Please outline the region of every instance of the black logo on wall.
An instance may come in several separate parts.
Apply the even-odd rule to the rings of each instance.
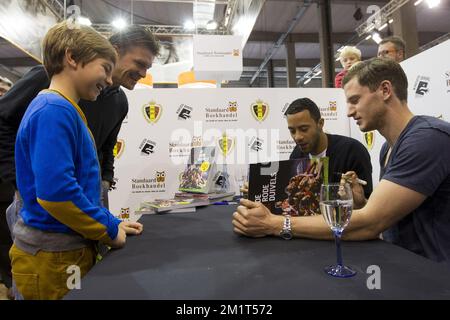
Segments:
[[[191,118],[191,113],[193,109],[190,107],[184,104],[183,104],[178,108],[177,112],[179,121],[180,120],[186,120],[190,118]]]
[[[139,147],[141,154],[147,156],[155,152],[156,143],[148,139],[144,139],[141,143]]]
[[[422,76],[418,76],[415,83],[414,88],[415,93],[416,97],[422,97],[426,94],[429,93],[430,79],[429,77]]]
[[[262,150],[263,144],[264,141],[262,139],[255,137],[253,137],[250,142],[249,145],[251,150],[253,150],[257,152],[261,150]]]

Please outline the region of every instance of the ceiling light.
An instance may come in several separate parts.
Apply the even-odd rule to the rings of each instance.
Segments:
[[[429,8],[433,8],[439,5],[440,4],[440,0],[426,0],[427,4],[428,4]]]
[[[217,29],[217,22],[216,22],[213,20],[212,20],[208,22],[206,26],[206,29],[209,30],[213,30]]]
[[[189,30],[191,31],[195,29],[195,25],[193,21],[189,20],[190,21],[186,21],[184,24],[184,29]]]
[[[117,29],[120,30],[124,29],[127,25],[126,21],[125,20],[121,18],[119,18],[115,19],[112,23],[112,26]]]
[[[381,31],[387,27],[388,25],[388,23],[386,23],[380,27],[379,30],[380,31]]]
[[[373,32],[372,35],[372,40],[373,40],[378,44],[380,44],[382,40],[382,39],[379,33],[377,32]]]
[[[92,24],[89,18],[80,16],[77,20],[79,24],[89,26],[93,25]]]

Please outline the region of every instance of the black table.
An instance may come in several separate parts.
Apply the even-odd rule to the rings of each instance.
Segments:
[[[333,241],[317,241],[298,239],[288,241],[272,237],[255,239],[238,236],[232,232],[231,217],[234,207],[228,206],[215,206],[199,209],[194,213],[178,213],[142,216],[141,221],[146,228],[140,237],[128,237],[126,248],[119,250],[113,250],[82,279],[81,290],[72,290],[64,299],[222,299],[226,300],[247,299],[450,299],[450,269],[448,265],[435,263],[401,248],[379,240],[362,242],[343,242],[343,261],[358,272],[355,277],[347,279],[332,278],[323,271],[324,267],[334,263],[336,258],[335,245]],[[370,275],[366,272],[369,265],[378,265],[381,270],[381,289],[368,290],[367,281]]]

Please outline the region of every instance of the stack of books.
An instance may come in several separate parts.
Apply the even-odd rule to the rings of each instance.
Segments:
[[[196,207],[205,206],[220,201],[227,201],[232,200],[235,193],[223,191],[217,184],[218,177],[220,176],[220,172],[217,172],[215,163],[216,151],[214,147],[201,147],[199,148],[192,148],[189,163],[180,176],[179,192],[172,198],[162,199],[156,199],[152,201],[142,202],[139,209],[135,211],[138,214],[145,214],[175,212],[195,212]]]

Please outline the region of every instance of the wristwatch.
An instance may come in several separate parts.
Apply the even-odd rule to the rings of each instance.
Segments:
[[[285,215],[284,218],[285,218],[284,220],[283,227],[280,233],[280,235],[283,239],[288,240],[292,239],[293,237],[291,227],[291,222],[290,215]]]

